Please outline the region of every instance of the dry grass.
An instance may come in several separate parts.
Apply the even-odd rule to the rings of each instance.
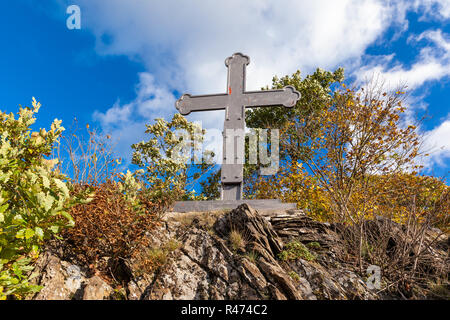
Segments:
[[[249,251],[251,252],[246,253],[245,256],[247,259],[253,263],[256,263],[258,261],[259,257],[259,256],[258,252],[254,251]]]
[[[246,241],[245,241],[243,236],[240,231],[236,230],[232,230],[230,233],[229,238],[230,244],[233,251],[237,251],[240,249],[245,247]]]
[[[197,226],[202,227],[207,230],[213,229],[212,228],[217,219],[224,215],[228,211],[221,210],[217,211],[207,212],[200,212],[178,213],[173,213],[165,218],[169,221],[174,221],[179,223],[185,227],[189,227],[195,223]]]
[[[386,218],[379,218],[375,220],[369,220],[358,226],[350,226],[344,229],[342,235],[346,242],[345,246],[350,258],[349,262],[360,266],[361,274],[370,265],[378,265],[381,269],[382,275],[387,281],[387,286],[380,290],[407,299],[429,296],[436,296],[435,292],[443,294],[449,288],[448,276],[450,269],[448,257],[448,236],[443,232],[436,229],[430,229],[429,223],[417,221],[412,215],[406,224],[398,224]]]
[[[170,254],[176,251],[181,247],[181,243],[175,239],[171,239],[160,247],[154,248],[149,248],[146,250],[136,251],[134,258],[134,268],[137,275],[141,275],[146,273],[150,274],[156,271],[166,265],[169,260]]]

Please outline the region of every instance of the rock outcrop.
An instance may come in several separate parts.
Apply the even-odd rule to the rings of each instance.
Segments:
[[[90,278],[86,276],[86,272],[82,271],[79,266],[70,263],[66,261],[62,261],[55,255],[49,252],[47,252],[40,256],[36,265],[35,272],[40,275],[36,282],[43,287],[41,291],[34,296],[34,300],[68,300],[72,299],[93,300],[102,300],[110,297],[113,290],[103,279],[96,275]]]
[[[142,263],[135,259],[126,262],[126,268],[130,274],[127,282],[123,283],[122,298],[131,300],[150,299],[304,299],[312,300],[321,299],[379,299],[377,293],[367,287],[366,282],[351,266],[343,265],[338,258],[342,253],[342,240],[337,231],[330,224],[317,222],[306,216],[300,211],[283,212],[267,217],[263,217],[245,203],[232,211],[211,220],[211,215],[192,214],[190,220],[168,219],[156,230],[149,234],[151,248],[162,248],[168,243],[176,241],[179,245],[174,246],[169,250],[158,251],[157,258],[163,262],[155,269],[144,269]],[[36,280],[44,288],[33,298],[38,299],[104,299],[113,298],[116,291],[104,280],[97,275],[90,277],[81,268],[47,252],[40,257],[37,269],[41,276]],[[294,259],[283,259],[283,254],[290,255],[286,250],[286,245],[294,240],[298,242],[298,248],[304,250]],[[155,251],[150,252],[155,257]]]

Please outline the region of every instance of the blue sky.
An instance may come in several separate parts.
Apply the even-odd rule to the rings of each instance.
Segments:
[[[226,83],[225,58],[237,51],[250,55],[251,61],[247,71],[247,90],[257,89],[270,83],[273,75],[283,76],[300,69],[304,76],[319,67],[330,70],[343,66],[349,81],[361,82],[375,73],[393,87],[403,81],[409,86],[411,116],[427,113],[430,118],[419,128],[427,138],[426,147],[434,150],[424,163],[430,174],[449,177],[450,165],[450,0],[392,1],[307,1],[231,0],[226,2],[212,1],[74,0],[16,0],[0,2],[0,37],[2,45],[0,52],[0,110],[16,113],[18,104],[29,105],[34,95],[42,104],[36,127],[48,127],[54,118],[62,119],[67,128],[75,116],[81,124],[97,126],[117,139],[117,151],[127,160],[131,154],[130,145],[145,138],[143,125],[158,117],[170,118],[175,111],[174,102],[184,92],[195,94],[224,92]],[[202,121],[204,128],[222,128],[223,115],[220,111],[190,116],[190,120]],[[66,7],[76,3],[81,9],[81,30],[69,30],[66,26]]]

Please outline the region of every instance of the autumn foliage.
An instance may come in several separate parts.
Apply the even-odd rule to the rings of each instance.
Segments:
[[[403,89],[387,92],[373,82],[366,87],[359,89],[351,89],[342,84],[322,99],[322,105],[308,111],[305,118],[294,110],[280,122],[270,121],[270,117],[264,118],[269,127],[280,126],[280,145],[281,163],[279,173],[267,177],[250,174],[247,178],[247,196],[254,198],[279,198],[286,202],[297,203],[298,208],[318,220],[330,222],[343,233],[346,240],[344,262],[357,266],[361,273],[370,265],[380,266],[385,277],[389,282],[388,290],[408,296],[414,295],[411,289],[416,283],[446,283],[448,268],[444,260],[437,265],[431,265],[432,257],[429,248],[430,244],[439,240],[444,232],[449,232],[450,203],[450,188],[442,179],[424,175],[421,159],[427,155],[421,153],[422,138],[418,131],[418,121],[410,122],[411,116],[403,116],[407,110],[404,101],[405,93]],[[291,78],[284,78],[283,82],[301,84],[295,73]],[[250,119],[256,123],[255,118],[264,117],[262,113],[252,113]]]
[[[76,206],[70,211],[75,223],[74,227],[64,231],[63,236],[68,245],[65,249],[68,255],[90,268],[92,273],[101,272],[107,276],[113,276],[116,272],[115,268],[122,262],[130,258],[138,247],[145,244],[145,234],[157,225],[157,207],[147,202],[145,198],[139,196],[140,204],[139,209],[132,205],[121,192],[119,183],[110,181],[94,187],[95,195],[90,203]]]
[[[408,213],[413,211],[420,216],[430,213],[437,203],[443,204],[448,187],[437,178],[418,176],[421,167],[417,160],[420,155],[421,140],[416,125],[403,123],[402,116],[406,109],[403,105],[404,92],[398,91],[387,93],[374,86],[359,90],[349,89],[342,85],[341,89],[335,91],[327,103],[328,107],[315,110],[315,118],[310,118],[316,125],[302,126],[303,144],[298,139],[294,144],[290,133],[292,127],[300,127],[297,123],[305,120],[292,118],[283,124],[280,146],[285,150],[286,157],[278,175],[271,177],[259,177],[254,184],[253,188],[258,198],[273,197],[280,197],[286,201],[298,203],[299,207],[318,219],[354,223],[380,215],[388,216],[395,221],[404,222]],[[439,215],[445,215],[449,212],[441,211]]]

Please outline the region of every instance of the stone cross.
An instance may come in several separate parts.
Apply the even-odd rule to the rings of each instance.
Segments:
[[[192,96],[189,94],[184,94],[180,99],[176,101],[176,108],[183,115],[187,115],[192,112],[216,110],[225,110],[223,153],[223,161],[221,170],[222,200],[242,200],[243,176],[243,150],[239,150],[235,138],[241,139],[240,144],[245,143],[245,107],[252,107],[275,106],[281,105],[287,107],[293,107],[300,98],[300,93],[291,86],[287,86],[282,89],[276,90],[250,91],[245,91],[246,73],[246,67],[250,61],[249,57],[240,53],[236,53],[229,57],[225,60],[225,64],[228,69],[227,88],[227,92],[222,94],[216,94]],[[231,136],[228,132],[241,132],[241,134]],[[237,155],[232,159],[226,159],[229,154]],[[232,148],[235,150],[227,150],[227,148]]]

